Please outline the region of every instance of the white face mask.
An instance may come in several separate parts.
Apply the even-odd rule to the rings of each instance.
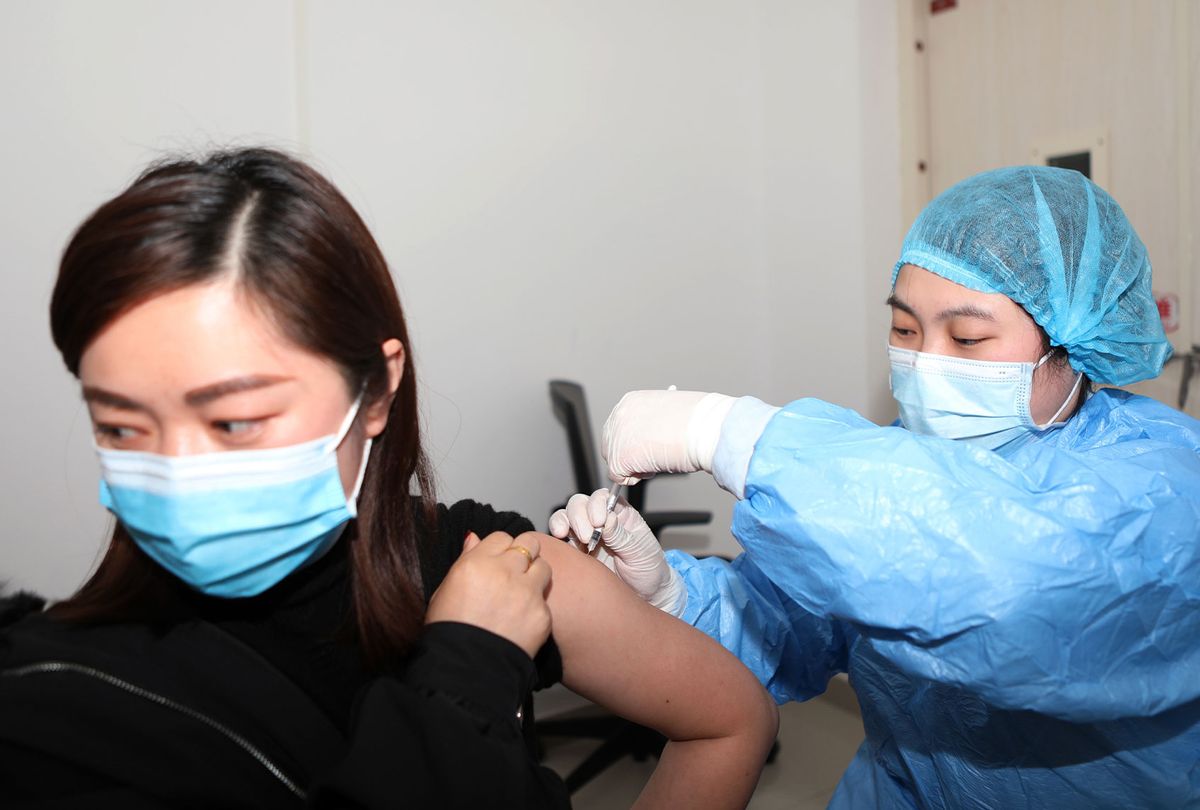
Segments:
[[[967,441],[993,450],[1024,434],[1042,430],[1054,423],[1074,400],[1083,379],[1079,373],[1070,393],[1054,415],[1044,425],[1036,425],[1030,411],[1033,372],[1052,356],[1049,352],[1036,363],[969,360],[888,346],[892,393],[898,404],[902,425],[915,433]]]

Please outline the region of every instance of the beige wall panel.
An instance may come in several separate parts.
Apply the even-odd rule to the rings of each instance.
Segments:
[[[1177,288],[1177,207],[1175,13],[1173,3],[1138,0],[1007,0],[961,0],[958,8],[932,16],[928,23],[928,53],[931,123],[931,164],[933,194],[971,175],[990,168],[1031,162],[1034,143],[1101,129],[1110,134],[1108,189],[1120,203],[1150,249],[1157,284],[1168,290]]]
[[[1200,7],[1188,0],[1177,3],[1163,0],[960,0],[957,7],[926,19],[931,182],[933,195],[977,172],[1001,166],[1041,161],[1033,152],[1035,145],[1076,137],[1083,143],[1098,133],[1107,139],[1106,189],[1119,201],[1150,251],[1156,291],[1180,293],[1185,304],[1181,329],[1170,336],[1178,351],[1190,346],[1195,299],[1195,256],[1188,240],[1194,208],[1187,202],[1200,194],[1200,162],[1192,158],[1200,149],[1200,96],[1192,79],[1200,68],[1195,45],[1200,35]],[[1165,379],[1148,391],[1174,405],[1178,364],[1171,365],[1174,383]]]

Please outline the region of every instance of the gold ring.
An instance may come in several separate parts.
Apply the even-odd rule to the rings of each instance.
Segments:
[[[529,549],[522,545],[514,543],[507,548],[506,551],[516,551],[523,554],[527,559],[530,566],[534,560],[534,557]]]

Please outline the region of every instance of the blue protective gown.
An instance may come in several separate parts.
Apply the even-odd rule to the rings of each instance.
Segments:
[[[861,705],[866,737],[830,803],[834,808],[1200,808],[1200,423],[1150,399],[1102,389],[1065,425],[994,452],[893,427],[878,427],[849,410],[816,400],[800,400],[775,413],[751,448],[732,530],[746,551],[731,564],[672,552],[668,558],[687,583],[688,599],[683,618],[737,653],[781,703],[821,694],[833,673],[847,671]]]

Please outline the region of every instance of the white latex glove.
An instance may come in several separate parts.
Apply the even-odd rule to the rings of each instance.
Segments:
[[[589,540],[595,529],[602,528],[601,537],[592,555],[653,606],[677,616],[681,615],[686,604],[686,589],[679,574],[668,565],[662,548],[639,512],[622,499],[617,502],[612,513],[607,512],[608,489],[599,489],[590,495],[580,493],[572,496],[564,509],[560,509],[551,515],[548,528],[551,535],[569,542],[586,553]]]
[[[635,391],[625,394],[606,419],[602,435],[602,455],[607,461],[610,480],[627,484],[664,472],[689,473],[703,470],[711,473],[713,457],[720,437],[722,423],[736,402],[735,398],[716,393],[667,390]]]

